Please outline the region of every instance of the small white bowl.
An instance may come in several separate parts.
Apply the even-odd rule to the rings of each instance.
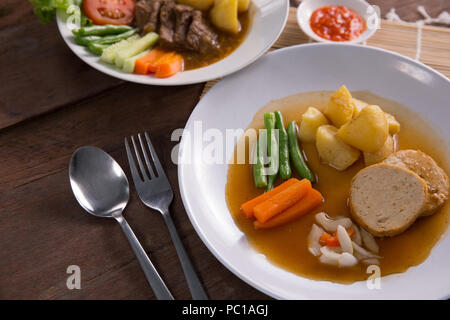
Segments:
[[[376,31],[379,27],[380,18],[379,17],[379,9],[377,6],[373,6],[363,0],[303,0],[299,6],[297,12],[297,20],[300,27],[304,33],[314,40],[320,42],[343,43],[360,43],[369,39]],[[358,13],[366,21],[366,30],[356,39],[348,41],[333,41],[322,38],[313,31],[310,26],[310,18],[313,12],[317,9],[325,6],[329,6],[331,5],[342,5]]]

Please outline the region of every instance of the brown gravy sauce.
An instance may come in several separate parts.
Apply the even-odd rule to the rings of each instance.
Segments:
[[[263,192],[254,188],[251,165],[247,164],[230,164],[226,189],[226,201],[236,224],[245,234],[252,247],[257,251],[263,254],[275,265],[306,278],[344,283],[350,283],[361,280],[365,280],[370,276],[366,272],[367,266],[360,264],[352,268],[339,268],[322,264],[308,252],[306,239],[314,219],[314,214],[324,210],[331,216],[349,216],[347,201],[351,178],[364,167],[362,159],[345,171],[341,172],[321,163],[314,144],[303,144],[302,146],[310,167],[318,176],[318,182],[314,185],[324,196],[326,202],[312,212],[289,224],[268,230],[255,230],[252,224],[239,210],[241,204]],[[420,218],[406,231],[400,235],[390,238],[377,239],[382,257],[380,267],[382,276],[406,271],[410,267],[420,264],[427,258],[435,244],[445,235],[449,220],[450,211],[448,202],[443,208],[432,216]],[[354,97],[372,104],[377,104],[385,111],[394,115],[401,124],[401,130],[398,135],[398,149],[419,149],[432,156],[446,172],[450,174],[448,141],[441,137],[436,130],[419,116],[398,103],[385,99],[365,91],[352,92]],[[269,103],[259,110],[250,124],[248,128],[263,128],[263,114],[268,111],[279,110],[283,113],[285,124],[293,120],[300,122],[302,113],[310,106],[314,106],[323,111],[332,92],[321,91],[292,95]]]
[[[218,34],[218,41],[221,47],[217,50],[212,50],[202,53],[186,50],[176,50],[184,57],[185,70],[191,70],[207,66],[225,58],[233,52],[244,41],[251,23],[251,17],[250,9],[246,12],[239,14],[239,20],[241,28],[240,32],[236,34],[233,34],[221,31],[213,27],[214,31]]]

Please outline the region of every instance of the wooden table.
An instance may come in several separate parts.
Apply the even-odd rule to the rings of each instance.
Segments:
[[[177,168],[170,160],[171,149],[177,143],[169,141],[173,129],[183,128],[202,91],[204,84],[178,87],[155,87],[123,82],[105,75],[91,68],[75,56],[63,42],[54,23],[42,26],[33,14],[31,5],[26,2],[19,4],[14,0],[1,0],[0,7],[0,146],[0,299],[154,299],[153,294],[119,226],[112,220],[94,218],[83,211],[73,197],[68,180],[68,166],[71,155],[76,148],[85,145],[95,145],[110,153],[130,176],[122,138],[148,130],[175,192],[174,202],[171,209],[176,226],[211,299],[264,299],[268,297],[249,286],[231,273],[215,259],[196,234],[184,210],[178,189]],[[124,214],[176,299],[189,299],[190,295],[174,248],[162,218],[142,205],[138,199],[133,186],[130,202]],[[411,1],[378,0],[371,2],[380,6],[384,14],[394,5],[401,17],[407,20],[419,19],[415,7],[422,2],[433,16],[444,10],[450,10],[448,0]],[[68,265],[78,265],[81,269],[81,290],[68,290],[66,285]]]

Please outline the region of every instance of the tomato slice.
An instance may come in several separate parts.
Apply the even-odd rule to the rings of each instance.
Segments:
[[[83,9],[86,16],[93,21],[94,24],[101,25],[109,24],[118,25],[128,25],[133,21],[134,17],[135,4],[133,0],[83,0]]]

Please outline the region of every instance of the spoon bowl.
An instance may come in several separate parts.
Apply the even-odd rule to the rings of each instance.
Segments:
[[[129,200],[129,184],[126,176],[122,169],[113,158],[102,150],[95,147],[87,146],[77,149],[74,153],[70,162],[69,173],[71,187],[78,202],[85,210],[94,215],[100,217],[107,217],[111,218],[116,213],[122,212],[125,208]]]

